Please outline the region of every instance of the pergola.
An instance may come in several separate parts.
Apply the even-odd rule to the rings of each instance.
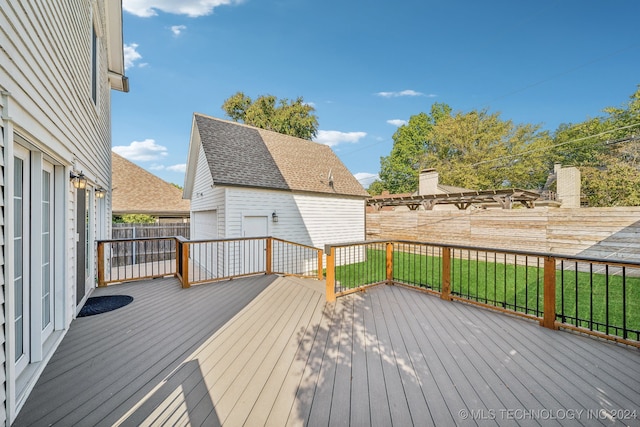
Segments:
[[[470,206],[474,204],[479,204],[498,203],[504,209],[511,209],[513,203],[520,203],[528,208],[534,208],[534,201],[540,199],[540,194],[533,191],[518,189],[501,189],[497,190],[468,191],[456,193],[448,193],[428,195],[398,196],[378,196],[367,199],[367,205],[373,207],[378,210],[386,206],[406,206],[411,210],[416,210],[421,206],[426,210],[432,210],[435,205],[440,204],[452,204],[461,210],[465,210]]]

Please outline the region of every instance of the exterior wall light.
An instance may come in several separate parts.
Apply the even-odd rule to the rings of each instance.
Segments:
[[[70,179],[75,189],[85,189],[87,184],[87,179],[83,173],[81,172],[78,174],[71,172],[70,177]]]
[[[101,187],[100,187],[95,190],[96,199],[97,198],[101,199],[105,197],[107,190]]]
[[[277,223],[279,219],[278,216],[275,211],[272,214],[272,221],[275,223]]]

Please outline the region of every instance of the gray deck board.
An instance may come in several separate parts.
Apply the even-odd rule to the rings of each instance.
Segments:
[[[364,318],[366,307],[364,298],[353,298],[353,339],[361,345],[352,345],[351,394],[350,399],[351,403],[350,416],[350,424],[356,426],[366,426],[371,424],[371,410],[369,402],[369,382],[367,374],[366,343],[366,332],[364,322]]]
[[[362,425],[398,426],[413,425],[610,425],[612,421],[602,416],[599,410],[635,410],[638,418],[624,420],[625,425],[640,425],[640,350],[568,332],[543,329],[535,322],[428,295],[400,287],[378,285],[362,293],[348,295],[331,304],[324,303],[324,282],[264,275],[182,289],[175,278],[164,278],[97,289],[95,295],[124,294],[134,295],[134,303],[113,312],[75,320],[13,425],[145,426]],[[579,419],[548,419],[562,410],[584,411]],[[531,416],[513,419],[515,410],[547,413],[547,419]]]

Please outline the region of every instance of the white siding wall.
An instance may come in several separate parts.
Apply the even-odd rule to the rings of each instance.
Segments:
[[[299,194],[294,196],[296,204],[304,220],[305,226],[311,238],[312,246],[324,249],[325,244],[333,243],[356,242],[365,241],[365,209],[364,200],[359,198],[331,197]]]
[[[10,124],[14,132],[30,144],[30,150],[44,153],[56,165],[83,172],[92,183],[106,187],[110,181],[110,88],[107,77],[106,31],[103,0],[92,1],[80,0],[3,0],[0,5],[0,92],[5,93],[6,105],[1,106],[9,114],[3,114],[3,126]],[[71,188],[64,195],[67,230],[57,235],[66,242],[61,245],[66,248],[66,303],[68,310],[64,327],[68,326],[75,311],[75,191]],[[8,414],[9,422],[16,416],[15,378],[8,377],[0,391],[0,403],[4,403],[4,410],[0,410],[0,421]],[[98,87],[97,106],[92,99],[92,28],[95,22],[98,36]],[[11,186],[11,172],[2,167],[2,183]],[[2,209],[1,225],[6,222],[5,212],[11,207],[4,203]],[[3,305],[2,319],[8,314]],[[12,259],[10,252],[6,257]]]
[[[358,241],[363,241],[365,237],[365,216],[364,203],[362,199],[294,193],[280,191],[234,188],[229,187],[227,191],[227,237],[242,237],[242,216],[253,215],[267,215],[269,219],[269,235],[283,239],[323,249],[325,244]],[[270,220],[273,212],[277,213],[279,220],[276,224]]]
[[[225,238],[224,230],[225,200],[225,192],[223,188],[214,187],[209,167],[206,160],[202,146],[199,152],[191,201],[191,212],[210,210],[216,210],[218,214],[217,222],[218,226],[218,234],[219,238]],[[194,234],[193,223],[192,221],[191,232],[191,240],[200,238]]]
[[[242,222],[244,216],[268,216],[268,235],[311,246],[312,242],[301,215],[296,205],[293,193],[280,191],[227,187],[227,205],[225,234],[227,238],[235,238],[242,237]],[[279,222],[275,223],[271,221],[272,212],[276,212],[279,218]]]

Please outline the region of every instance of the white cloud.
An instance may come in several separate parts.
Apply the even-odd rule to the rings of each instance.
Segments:
[[[358,172],[360,173],[355,173],[354,176],[360,183],[363,187],[368,188],[371,184],[373,182],[379,178],[379,175],[365,172]]]
[[[124,54],[125,69],[135,66],[135,61],[136,61],[142,58],[142,55],[137,51],[138,45],[139,44],[133,43],[128,45],[127,44],[123,44]]]
[[[182,163],[184,164],[178,164],[166,167],[166,171],[167,170],[175,172],[180,172],[182,173],[186,172],[186,163]]]
[[[154,139],[146,139],[143,141],[133,141],[129,146],[115,146],[111,149],[118,154],[130,160],[137,161],[149,161],[158,160],[168,155],[166,147],[156,144]]]
[[[387,120],[387,123],[398,127],[408,124],[406,120],[398,119],[393,119],[391,120]]]
[[[182,31],[186,30],[187,27],[184,25],[173,25],[175,26],[171,26],[170,29],[174,36],[177,37],[181,35]]]
[[[225,5],[240,4],[243,0],[123,0],[123,10],[139,17],[149,17],[156,16],[158,11],[174,14],[182,15],[186,15],[193,18],[212,14],[215,7]]]
[[[375,94],[375,95],[386,98],[400,97],[409,96],[413,97],[418,96],[425,96],[431,98],[436,97],[436,95],[434,94],[430,94],[426,95],[423,93],[412,90],[402,90],[404,91],[392,92],[379,92]]]
[[[351,132],[329,131],[319,130],[317,135],[314,142],[316,142],[327,145],[331,147],[335,146],[341,143],[356,143],[367,135],[365,132]]]
[[[165,166],[160,164],[155,164],[147,168],[150,170],[164,170],[165,168]]]

